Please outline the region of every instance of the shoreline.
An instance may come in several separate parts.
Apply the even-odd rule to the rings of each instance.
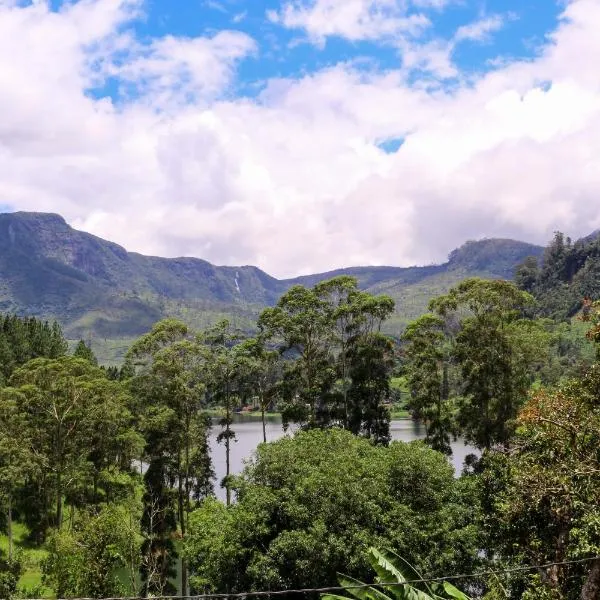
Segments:
[[[390,411],[390,420],[410,420],[411,418],[409,411],[402,409],[398,410]],[[220,418],[225,416],[225,410],[218,408],[211,408],[209,409],[203,409],[201,412],[206,415],[213,418]],[[242,411],[238,412],[232,412],[232,416],[249,417],[253,419],[261,419],[262,415],[260,411]],[[277,419],[281,419],[281,412],[265,412],[265,418],[270,420]]]

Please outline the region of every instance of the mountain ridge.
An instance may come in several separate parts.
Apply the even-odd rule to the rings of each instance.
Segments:
[[[468,242],[450,253],[448,261],[439,265],[402,267],[392,266],[357,266],[279,280],[255,266],[218,266],[196,257],[165,258],[130,252],[118,244],[72,228],[61,215],[53,213],[15,212],[0,214],[0,311],[57,319],[71,339],[85,338],[104,339],[109,345],[116,340],[128,340],[148,330],[155,321],[166,316],[181,318],[196,327],[206,326],[219,318],[228,317],[239,327],[249,329],[261,309],[274,303],[293,284],[313,285],[324,279],[343,274],[357,276],[360,287],[374,293],[390,293],[399,304],[396,315],[390,320],[389,331],[397,334],[406,322],[424,311],[431,296],[445,291],[463,277],[475,275],[490,278],[512,278],[516,266],[527,256],[541,256],[544,248],[524,242],[494,238]]]

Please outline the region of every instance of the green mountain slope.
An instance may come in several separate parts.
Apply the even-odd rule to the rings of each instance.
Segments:
[[[522,242],[493,239],[468,243],[451,253],[448,262],[442,265],[419,267],[356,267],[286,280],[277,280],[254,266],[220,267],[196,258],[169,259],[130,253],[116,244],[71,228],[60,215],[22,212],[0,214],[0,311],[59,319],[69,339],[88,338],[101,359],[109,363],[120,359],[131,339],[148,330],[155,321],[166,316],[176,316],[196,327],[203,327],[220,318],[228,317],[239,327],[251,329],[255,318],[264,306],[272,305],[283,292],[295,283],[310,285],[339,274],[349,274],[357,277],[362,288],[375,293],[388,293],[397,300],[397,313],[388,326],[391,333],[399,333],[405,323],[423,312],[432,296],[443,292],[466,276],[476,275],[492,278],[511,278],[515,266],[529,256],[541,256],[543,248]]]

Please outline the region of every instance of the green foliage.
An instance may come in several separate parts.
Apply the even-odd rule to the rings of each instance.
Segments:
[[[176,590],[169,581],[175,573],[174,562],[177,556],[171,537],[178,525],[182,539],[186,535],[188,518],[194,503],[212,494],[212,465],[208,449],[209,422],[202,413],[209,379],[212,373],[210,355],[204,343],[191,335],[186,325],[179,321],[171,319],[158,322],[152,330],[133,345],[128,354],[129,367],[134,375],[128,382],[139,406],[140,428],[144,434],[146,444],[144,457],[149,465],[144,477],[146,488],[142,524],[145,537],[141,570],[146,593],[161,594]],[[181,569],[183,590],[187,587],[187,569],[184,562]]]
[[[407,343],[404,349],[406,358],[405,367],[408,386],[412,393],[408,404],[413,416],[423,422],[426,428],[426,442],[433,448],[449,456],[452,452],[450,445],[451,437],[457,429],[453,421],[454,407],[451,402],[449,380],[451,346],[445,335],[443,318],[428,313],[410,324],[405,331],[403,338]]]
[[[96,598],[115,597],[136,592],[136,582],[137,570],[141,560],[140,551],[141,537],[139,532],[141,508],[140,500],[134,500],[127,505],[112,504],[103,507],[95,514],[81,513],[70,530],[54,531],[47,542],[49,554],[42,564],[43,582],[52,587],[60,598],[77,597],[92,597]],[[124,581],[120,578],[123,572],[127,572],[128,580]]]
[[[0,598],[8,600],[14,597],[17,587],[18,581],[22,573],[22,565],[20,561],[14,558],[12,559],[8,559],[3,556],[2,552],[0,552]]]
[[[583,307],[585,299],[596,300],[600,298],[600,236],[595,235],[573,242],[561,232],[556,232],[553,239],[545,250],[540,265],[530,257],[522,262],[517,268],[515,281],[520,288],[529,291],[536,297],[537,303],[535,314],[557,320],[566,320],[574,315]]]
[[[412,394],[411,404],[416,416],[426,420],[429,444],[444,452],[450,452],[449,436],[460,432],[468,442],[480,448],[489,448],[496,444],[507,444],[514,430],[514,423],[518,410],[525,400],[536,370],[548,358],[549,335],[542,325],[523,316],[532,299],[530,295],[520,290],[510,282],[498,280],[467,279],[444,295],[432,300],[430,307],[433,313],[422,317],[408,327],[405,336],[406,367]]]
[[[99,362],[88,344],[86,344],[84,340],[80,340],[77,345],[73,353],[74,357],[83,359],[88,361],[92,364],[97,366]]]
[[[225,413],[219,422],[222,429],[217,438],[217,443],[223,443],[225,447],[226,463],[226,474],[221,484],[226,490],[227,505],[231,502],[230,462],[230,452],[231,444],[235,439],[235,433],[232,427],[232,412],[235,406],[240,404],[245,393],[249,391],[248,380],[251,375],[254,363],[244,347],[236,345],[242,337],[241,333],[231,328],[229,321],[223,320],[203,333],[200,338],[206,349],[208,390],[211,400],[219,404],[225,408]]]
[[[598,556],[600,552],[600,487],[598,480],[600,465],[598,450],[600,443],[600,411],[598,405],[598,394],[600,390],[600,365],[595,364],[582,379],[569,382],[555,390],[541,390],[532,396],[519,415],[519,426],[510,455],[489,456],[483,481],[490,507],[487,521],[493,546],[502,556],[516,564],[536,564]],[[590,563],[576,565],[551,567],[542,572],[541,577],[514,578],[506,584],[525,597],[550,597],[592,599],[600,588],[600,564]],[[586,588],[597,592],[584,593]]]
[[[130,398],[121,382],[107,380],[104,371],[85,360],[72,357],[63,357],[55,359],[39,358],[27,363],[14,372],[10,381],[12,387],[0,391],[0,417],[21,425],[11,427],[2,435],[2,445],[6,448],[24,446],[28,453],[27,460],[11,459],[5,463],[7,469],[13,464],[22,474],[13,480],[21,489],[24,499],[18,498],[18,503],[35,537],[42,539],[51,523],[60,529],[62,525],[65,500],[74,506],[87,501],[95,503],[119,494],[119,489],[105,476],[112,468],[128,472],[133,458],[139,454],[142,440],[132,429],[132,417],[128,407]],[[30,501],[34,510],[27,508]]]
[[[424,579],[422,575],[407,562],[391,550],[379,550],[375,548],[370,548],[368,553],[369,561],[377,574],[376,583],[368,587],[359,588],[365,584],[351,577],[340,575],[339,580],[340,585],[348,587],[347,591],[350,595],[358,600],[470,600],[466,595],[447,581],[441,583],[435,582],[409,583]],[[321,595],[321,600],[348,600],[349,597],[327,593]]]
[[[436,266],[402,268],[394,267],[369,267],[351,268],[287,280],[277,280],[254,267],[218,267],[194,258],[161,259],[127,252],[115,244],[73,229],[59,215],[21,212],[0,215],[0,308],[6,310],[60,321],[65,327],[67,337],[75,342],[81,338],[93,340],[92,347],[101,364],[118,364],[123,358],[128,344],[151,328],[154,323],[166,317],[179,318],[198,331],[226,318],[237,328],[250,332],[261,309],[274,304],[281,295],[296,284],[310,286],[338,275],[357,277],[360,288],[374,295],[385,292],[394,298],[398,312],[387,321],[385,333],[399,335],[405,324],[424,312],[430,299],[445,292],[463,278],[470,276],[511,278],[515,266],[527,256],[541,254],[542,248],[517,241],[492,239],[468,243],[451,253],[449,262]]]
[[[347,428],[356,435],[363,435],[377,443],[387,444],[391,440],[389,427],[390,419],[389,408],[383,403],[390,398],[389,376],[393,366],[393,344],[388,337],[378,333],[371,333],[361,336],[352,342],[348,350],[348,367],[347,371],[350,383],[347,393]]]
[[[190,516],[190,532],[184,551],[189,558],[197,590],[232,593],[255,589],[278,589],[329,585],[335,582],[337,572],[344,571],[355,577],[367,577],[368,567],[365,552],[370,545],[387,546],[408,557],[428,574],[447,569],[467,569],[477,562],[477,531],[474,525],[477,506],[462,499],[462,489],[454,478],[452,468],[442,455],[419,443],[406,444],[394,442],[388,447],[376,446],[342,429],[306,431],[257,448],[255,457],[236,482],[237,502],[228,508],[215,501],[207,501]]]
[[[0,315],[0,386],[7,382],[15,369],[32,359],[40,357],[57,358],[64,355],[67,349],[67,344],[63,336],[60,326],[56,323],[50,324],[34,318],[21,318],[15,315]]]
[[[281,340],[280,352],[289,359],[284,365],[281,389],[283,424],[294,421],[306,428],[340,426],[365,435],[383,443],[389,441],[389,413],[380,405],[388,398],[392,348],[391,342],[379,333],[383,323],[394,310],[394,301],[388,296],[375,296],[359,290],[357,280],[347,276],[340,276],[318,283],[311,289],[296,284],[282,296],[275,307],[265,309],[258,320],[259,331],[269,340]]]
[[[0,317],[0,502],[9,558],[0,560],[0,597],[14,595],[23,555],[12,528],[28,523],[32,541],[42,542],[48,533],[44,577],[58,597],[187,593],[190,567],[196,590],[223,592],[331,585],[339,569],[350,572],[343,582],[370,576],[367,547],[390,547],[428,576],[470,570],[482,562],[481,549],[501,565],[530,564],[554,559],[588,557],[600,553],[598,400],[600,385],[596,367],[581,375],[594,358],[593,341],[600,338],[592,302],[600,292],[600,242],[597,237],[574,243],[558,233],[540,261],[540,249],[506,240],[471,241],[452,253],[447,264],[416,269],[362,268],[280,282],[253,268],[219,268],[195,259],[166,260],[139,256],[70,228],[57,215],[0,215],[0,303],[38,315],[60,316],[72,336],[93,340],[94,349],[114,358],[133,336],[153,328],[133,344],[122,367],[99,368],[93,350],[81,340],[70,357],[60,327],[32,318]],[[258,404],[263,414],[277,404],[286,419],[314,429],[261,447],[240,477],[231,477],[229,465],[233,409]],[[486,597],[593,599],[600,588],[600,563],[489,581]],[[453,435],[460,433],[484,450],[482,459],[458,481],[444,456],[423,444],[386,444],[389,440],[389,401],[410,393],[411,414],[425,423],[428,444],[447,455]],[[207,437],[210,424],[202,411],[215,404],[225,408],[219,440],[225,444],[227,499],[236,493],[238,502],[227,507],[212,498],[212,470]],[[455,587],[434,585],[356,592],[358,600],[394,598],[465,598]],[[393,553],[370,551],[372,563],[382,581],[415,578],[419,573]],[[405,332],[401,379],[390,385],[395,348],[382,331],[399,332],[410,316],[419,317]],[[582,341],[581,322],[564,320],[582,307],[594,325],[589,342]],[[516,272],[516,286],[488,278],[512,276],[513,266],[530,254]],[[144,479],[132,469],[132,460],[143,461]],[[247,338],[261,309],[259,321],[259,336]],[[518,416],[531,386],[538,391]],[[431,314],[420,316],[432,295]],[[545,314],[565,322],[534,319]],[[556,392],[544,389],[547,384],[561,384]],[[29,579],[20,583],[31,588],[39,582]],[[198,336],[190,328],[207,328]]]

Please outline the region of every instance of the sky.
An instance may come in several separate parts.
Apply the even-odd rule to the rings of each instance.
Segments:
[[[24,0],[0,0],[0,211],[58,212],[73,226],[121,244],[129,250],[164,256],[197,256],[217,264],[256,265],[275,276],[284,277],[356,265],[405,265],[438,263],[469,238],[507,237],[545,244],[558,229],[576,238],[600,226],[600,0]]]

